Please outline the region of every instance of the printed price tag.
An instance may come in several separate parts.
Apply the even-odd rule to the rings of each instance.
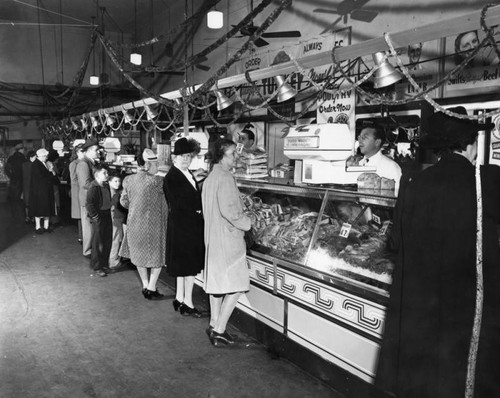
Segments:
[[[392,224],[393,223],[389,221],[385,221],[382,226],[378,234],[383,236],[387,234],[389,229]]]
[[[343,224],[340,231],[339,236],[346,238],[348,237],[352,226],[348,223],[343,223]]]
[[[244,146],[242,143],[238,143],[236,146],[236,152],[239,154],[241,154],[243,150]]]
[[[381,218],[375,214],[372,214],[372,221],[378,225],[382,225]]]

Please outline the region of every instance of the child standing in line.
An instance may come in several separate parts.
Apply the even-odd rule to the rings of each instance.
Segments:
[[[113,229],[112,236],[112,244],[109,261],[110,268],[117,268],[123,265],[121,258],[118,253],[124,236],[124,231],[126,227],[126,221],[128,210],[123,207],[120,203],[120,198],[122,190],[121,183],[121,178],[119,174],[112,174],[109,179],[109,183],[111,194],[111,213]]]

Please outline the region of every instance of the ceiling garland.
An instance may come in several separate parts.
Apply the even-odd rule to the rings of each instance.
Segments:
[[[482,47],[488,44],[492,45],[500,58],[500,52],[492,35],[493,30],[485,25],[485,19],[486,11],[493,5],[487,5],[482,10],[480,18],[481,27],[487,36],[474,51],[467,55],[463,62],[441,79],[429,89],[423,91],[414,80],[395,49],[391,40],[390,34],[383,35],[390,52],[385,57],[394,56],[400,69],[415,89],[416,94],[412,97],[404,100],[404,103],[424,99],[430,103],[435,109],[460,118],[475,120],[500,114],[500,110],[493,111],[486,114],[467,116],[454,114],[443,108],[427,95],[431,90],[446,84],[450,77],[463,69]],[[250,48],[252,44],[275,19],[283,9],[290,5],[291,0],[281,0],[280,4],[234,56],[198,89],[191,92],[188,86],[180,89],[183,102],[193,108],[192,117],[195,109],[204,109],[207,116],[218,126],[224,126],[217,121],[209,110],[210,106],[216,103],[210,95],[214,86],[216,87],[218,78]],[[377,66],[373,67],[359,80],[353,81],[342,65],[335,58],[335,47],[331,52],[334,69],[323,83],[310,82],[318,91],[316,98],[318,102],[310,102],[318,105],[322,92],[335,93],[342,92],[349,89],[354,89],[369,103],[391,106],[402,104],[401,100],[393,100],[383,95],[368,92],[361,87],[373,74],[377,70]],[[142,120],[144,110],[138,115],[134,113],[133,117],[139,117],[141,124],[146,130],[157,129],[164,131],[166,126],[176,128],[176,123],[182,120],[182,105],[149,92],[141,86],[124,70],[120,69],[124,76],[146,96],[155,99],[158,103],[157,108],[170,120],[162,121],[157,119],[149,120],[144,124]],[[107,133],[105,128],[97,129],[85,122],[93,114],[81,115],[81,126],[75,130],[71,119],[51,123],[42,127],[41,131],[43,138],[58,138],[62,136],[72,136],[79,133],[85,133],[89,135]],[[261,108],[265,108],[282,121],[289,123],[294,121],[302,116],[303,112],[291,118],[279,114],[268,105],[270,100],[265,100],[260,104]],[[98,36],[117,67],[119,63],[116,52],[105,38]],[[338,73],[350,86],[335,90],[330,88],[332,81]],[[231,92],[236,95],[237,100],[249,109],[257,109],[246,102],[239,93],[237,88],[233,87]],[[298,73],[307,78],[307,74],[300,64],[300,60],[296,60],[288,54]],[[238,111],[229,124],[236,122],[243,112]],[[256,84],[247,76],[247,80],[255,92]],[[98,116],[106,116],[106,110],[98,110]],[[124,113],[120,121],[119,126],[126,122]],[[101,126],[107,125],[104,117],[101,121]],[[108,131],[116,131],[120,129],[111,127]],[[277,90],[270,97],[276,97]],[[353,66],[349,64],[348,71]],[[289,80],[290,74],[285,81]]]

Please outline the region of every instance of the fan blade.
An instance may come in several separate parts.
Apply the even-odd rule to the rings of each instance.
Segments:
[[[341,16],[339,16],[333,23],[321,32],[321,34],[323,34],[327,32],[332,31],[334,27],[338,22],[342,20],[343,17]]]
[[[339,13],[335,10],[331,9],[314,9],[313,12],[324,13],[333,14],[337,14]]]
[[[254,44],[258,47],[262,47],[268,45],[269,43],[261,38],[257,38],[254,42]]]
[[[351,16],[352,19],[370,23],[378,14],[377,12],[359,9],[355,9],[357,10],[352,11]]]
[[[278,38],[297,37],[301,37],[301,33],[298,31],[280,31],[276,32],[266,32],[261,35],[261,37],[270,38]]]
[[[206,71],[210,70],[210,66],[205,65],[201,64],[196,64],[195,67],[201,70]]]

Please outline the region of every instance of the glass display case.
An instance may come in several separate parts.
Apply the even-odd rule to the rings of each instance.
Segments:
[[[314,277],[352,286],[360,287],[364,290],[386,295],[392,280],[392,271],[394,267],[394,255],[390,249],[390,240],[392,212],[396,199],[390,196],[362,193],[355,191],[298,186],[239,180],[238,185],[247,211],[252,220],[253,244],[249,251],[250,255],[258,258],[276,261],[282,265],[288,266]]]

